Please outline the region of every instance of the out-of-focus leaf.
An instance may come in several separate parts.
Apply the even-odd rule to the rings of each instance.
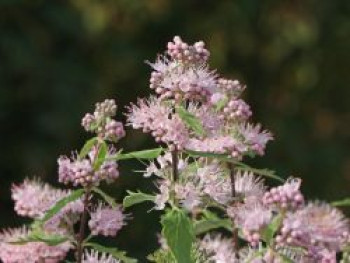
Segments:
[[[350,198],[346,198],[346,199],[335,201],[334,201],[330,204],[333,206],[339,207],[337,206],[350,206]]]

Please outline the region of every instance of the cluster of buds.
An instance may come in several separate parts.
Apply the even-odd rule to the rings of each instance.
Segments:
[[[299,230],[299,226],[296,225],[298,224],[297,221],[294,225],[292,224],[290,225],[284,224],[280,231],[280,234],[276,236],[276,242],[280,245],[287,245],[300,244],[300,243],[304,244],[305,242],[302,240],[304,236],[302,231]]]
[[[71,183],[75,186],[82,185],[80,186],[97,185],[101,182],[99,181],[106,180],[107,182],[111,182],[119,177],[118,164],[114,161],[105,160],[99,167],[95,168],[94,167],[95,160],[89,156],[83,159],[75,158],[69,158],[66,156],[62,156],[58,159],[58,163],[59,169],[58,168],[59,178],[59,182],[66,184]]]
[[[297,178],[292,178],[287,181],[284,185],[272,188],[270,191],[266,192],[263,198],[264,205],[276,205],[284,209],[290,208],[295,209],[303,205],[304,203],[304,197],[300,191],[301,179]]]
[[[168,43],[168,48],[166,52],[169,56],[159,56],[155,63],[149,63],[153,70],[150,80],[150,88],[154,90],[161,100],[169,100],[173,99],[177,102],[180,102],[184,100],[197,101],[208,101],[210,97],[217,89],[217,76],[214,71],[209,71],[207,63],[210,53],[205,47],[204,41],[196,42],[194,45],[190,45],[182,41],[180,37],[176,36],[173,41]]]
[[[181,38],[178,36],[173,37],[173,42],[168,42],[167,48],[167,52],[170,57],[175,60],[179,61],[183,63],[202,63],[208,60],[210,53],[205,47],[205,43],[203,41],[199,41],[195,43],[192,45],[188,45],[187,43],[183,42]]]
[[[224,106],[223,111],[223,115],[222,117],[227,119],[230,120],[237,120],[244,121],[250,118],[252,114],[250,107],[244,100],[240,99],[232,99]]]
[[[257,247],[259,245],[261,237],[259,232],[257,231],[251,231],[244,229],[243,229],[242,233],[244,237],[247,241],[253,247]]]
[[[217,81],[218,87],[219,90],[223,93],[230,95],[234,97],[238,97],[245,89],[246,87],[243,85],[237,80],[232,80],[223,78],[219,78]]]
[[[101,202],[94,211],[89,214],[91,218],[88,224],[91,231],[92,235],[115,236],[117,233],[125,224],[124,220],[125,218],[124,214],[122,213],[122,209],[119,207],[112,208],[112,207],[104,205]]]
[[[83,118],[81,123],[85,130],[96,133],[99,137],[113,142],[117,142],[120,139],[125,136],[125,131],[122,123],[116,121],[111,118],[116,115],[117,106],[114,100],[108,100],[108,99],[100,103],[96,103],[95,110],[93,114],[87,113]]]

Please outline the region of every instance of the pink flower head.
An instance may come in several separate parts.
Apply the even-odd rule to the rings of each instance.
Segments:
[[[179,149],[182,149],[187,142],[189,135],[188,129],[178,116],[175,114],[173,114],[171,107],[165,105],[159,100],[152,97],[148,100],[139,100],[137,105],[133,105],[129,108],[129,112],[127,115],[129,125],[136,129],[142,128],[144,132],[150,132],[157,142],[163,142],[171,146],[175,146]]]
[[[52,187],[37,180],[30,180],[26,179],[21,185],[12,185],[12,198],[15,202],[15,210],[19,215],[23,216],[27,216],[33,218],[39,218],[43,216],[46,211],[58,201],[63,198],[69,195],[71,191],[56,189]],[[81,212],[82,202],[78,200],[67,205],[62,211],[67,213],[69,209],[71,212]]]
[[[245,151],[246,153],[246,146],[239,140],[229,135],[216,135],[209,137],[203,139],[191,138],[186,146],[186,149],[205,152],[217,153],[224,154],[228,154],[237,159],[241,159]]]
[[[43,261],[49,263],[57,263],[62,261],[66,256],[66,255],[71,248],[71,244],[68,242],[63,243],[56,246],[50,246],[44,243],[40,242],[31,242],[24,244],[18,245],[11,242],[16,242],[27,237],[29,233],[25,227],[20,228],[11,229],[4,231],[0,234],[0,258],[2,262],[7,263],[38,263]]]
[[[115,236],[120,229],[125,225],[125,217],[122,211],[121,207],[117,207],[113,208],[109,206],[99,203],[95,210],[90,213],[91,220],[90,218],[89,224],[88,222],[92,235],[98,235],[100,234],[106,236]]]
[[[242,230],[243,234],[246,239],[252,246],[256,246],[259,244],[260,236],[260,231],[267,226],[270,222],[272,218],[272,211],[258,202],[247,202],[249,203],[239,205],[231,209],[228,213],[234,220],[236,225]]]
[[[71,159],[66,156],[61,156],[58,160],[58,166],[59,182],[66,184],[71,183],[75,186],[80,185],[84,186],[91,185],[98,185],[103,179],[109,183],[115,180],[119,177],[118,165],[116,161],[108,160],[108,156],[115,154],[115,148],[110,148],[105,161],[97,169],[93,167],[96,157],[96,149],[93,149],[88,155],[88,156],[82,159],[74,156]]]
[[[261,131],[261,125],[259,124],[254,126],[254,125],[247,123],[243,124],[238,127],[238,132],[243,136],[244,140],[243,140],[245,145],[247,146],[250,151],[259,155],[264,155],[267,142],[273,139],[273,137],[271,133],[265,130]]]
[[[308,204],[303,208],[292,213],[288,213],[287,216],[283,222],[283,226],[281,229],[281,234],[276,237],[277,242],[283,244],[301,246],[313,251],[318,247],[324,248],[323,247],[338,251],[344,244],[349,232],[349,227],[348,222],[344,215],[337,209],[325,203],[314,202]]]
[[[237,263],[239,262],[236,256],[236,252],[234,251],[233,240],[227,238],[223,238],[219,235],[214,236],[208,235],[206,235],[200,243],[200,250],[204,252],[208,257],[209,262],[222,263]]]

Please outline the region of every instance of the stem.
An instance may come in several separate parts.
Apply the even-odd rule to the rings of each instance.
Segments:
[[[173,182],[176,182],[177,181],[179,176],[178,173],[178,150],[176,146],[174,146],[174,150],[171,151],[172,159],[172,164],[173,178]]]
[[[81,216],[80,224],[80,228],[77,240],[77,252],[76,257],[77,259],[77,263],[81,263],[82,261],[83,248],[83,244],[84,240],[86,223],[87,223],[88,209],[89,203],[90,189],[86,189],[86,190],[83,203],[84,205],[84,210],[82,215]]]
[[[230,171],[231,190],[231,192],[233,199],[236,197],[235,184],[235,167],[234,163],[228,163],[228,167]],[[238,251],[239,249],[239,248],[238,229],[235,227],[234,220],[232,220],[233,225],[232,236],[235,250]]]

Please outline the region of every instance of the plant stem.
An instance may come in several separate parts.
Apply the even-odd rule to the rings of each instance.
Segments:
[[[85,229],[87,221],[88,211],[89,201],[90,193],[90,189],[86,189],[86,190],[83,203],[84,207],[84,210],[82,215],[81,216],[79,233],[77,239],[77,252],[76,256],[77,260],[77,263],[82,263],[83,245],[85,233]]]
[[[174,150],[171,151],[172,159],[172,164],[173,178],[173,182],[176,182],[177,181],[179,176],[178,173],[178,150],[176,146],[174,146]]]
[[[233,199],[236,197],[235,184],[235,167],[234,163],[228,163],[228,166],[230,173],[231,188],[231,192]],[[232,236],[235,249],[237,252],[239,249],[239,244],[238,233],[238,229],[235,227],[234,220],[232,220],[233,225]],[[234,202],[233,205],[235,205]]]

